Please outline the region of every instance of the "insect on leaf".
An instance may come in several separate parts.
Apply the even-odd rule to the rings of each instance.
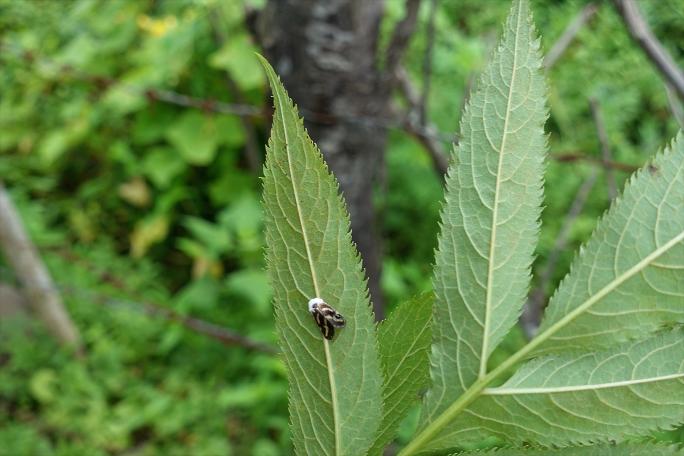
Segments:
[[[266,230],[268,272],[274,289],[276,324],[289,381],[289,406],[295,450],[299,454],[358,456],[366,452],[372,442],[381,417],[381,376],[373,317],[370,309],[365,279],[358,254],[351,241],[349,219],[335,179],[329,171],[319,151],[309,137],[293,104],[271,66],[262,58],[262,62],[272,89],[275,107],[272,130],[268,146],[263,184]],[[344,316],[347,327],[337,329],[334,340],[329,341],[324,338],[308,310],[308,301],[315,297],[322,298]]]

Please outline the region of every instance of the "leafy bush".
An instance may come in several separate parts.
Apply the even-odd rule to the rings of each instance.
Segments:
[[[684,339],[681,303],[684,295],[684,138],[680,134],[667,149],[630,179],[623,193],[602,219],[553,297],[537,336],[495,367],[490,364],[491,355],[518,318],[527,295],[534,249],[538,239],[546,140],[542,127],[547,115],[539,47],[526,0],[516,0],[501,39],[462,117],[460,140],[448,174],[433,281],[435,302],[430,307],[424,298],[404,304],[392,313],[376,335],[359,259],[351,242],[348,217],[334,180],[272,68],[263,61],[274,94],[275,114],[265,169],[264,194],[268,266],[276,302],[276,324],[290,383],[289,404],[295,448],[301,454],[379,454],[392,438],[396,427],[428,380],[428,357],[430,377],[418,430],[399,455],[468,448],[486,443],[508,446],[570,447],[559,454],[614,452],[618,454],[679,451],[646,443],[576,449],[572,445],[620,442],[684,422]],[[346,325],[333,340],[323,337],[305,304],[318,296],[346,318]]]

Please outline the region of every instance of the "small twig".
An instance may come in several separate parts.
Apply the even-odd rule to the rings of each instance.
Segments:
[[[605,161],[601,159],[581,153],[559,153],[555,154],[550,154],[549,158],[560,163],[571,163],[580,161],[584,161],[604,167],[608,167],[612,169],[629,173],[633,173],[639,169],[639,167],[619,162],[611,161]]]
[[[427,38],[426,47],[424,55],[422,70],[422,76],[423,82],[419,116],[419,123],[424,127],[427,123],[427,115],[431,82],[432,65],[432,61],[435,37],[435,22],[437,7],[437,0],[431,0],[426,32]]]
[[[272,354],[278,353],[278,349],[269,344],[253,340],[232,330],[195,317],[183,315],[158,303],[124,300],[90,290],[57,283],[56,287],[66,296],[76,297],[80,296],[96,304],[113,307],[125,308],[135,312],[143,313],[153,318],[160,318],[166,321],[177,322],[190,331],[203,335],[216,340],[227,346],[240,346],[247,349]],[[0,284],[0,300],[13,297],[22,291],[8,284]],[[106,273],[100,278],[105,282],[125,292],[123,284],[116,278]],[[21,298],[14,299],[14,305],[8,307],[4,301],[0,306],[0,316],[6,316],[5,311],[14,312],[17,303],[22,303]],[[66,258],[79,258],[70,253],[56,252]]]
[[[602,164],[605,170],[609,196],[610,200],[614,200],[617,195],[617,186],[614,174],[610,165],[608,165],[612,160],[612,154],[600,109],[598,102],[595,98],[589,98],[590,106],[601,148]]]
[[[592,168],[590,175],[583,182],[577,192],[568,212],[564,218],[562,225],[552,249],[548,257],[545,267],[539,277],[539,284],[530,294],[521,319],[522,325],[527,337],[530,339],[534,336],[539,326],[547,298],[546,292],[554,275],[557,263],[561,253],[565,248],[567,244],[573,224],[581,212],[597,179],[598,173],[596,168]]]
[[[597,13],[598,9],[597,5],[590,3],[585,6],[569,24],[562,34],[549,51],[544,59],[543,66],[547,70],[553,66],[565,52],[576,37],[579,32],[594,16]]]
[[[425,125],[421,128],[419,127],[418,113],[420,105],[420,97],[410,81],[407,72],[401,66],[397,71],[396,78],[399,88],[409,105],[408,111],[405,117],[404,124],[404,129],[421,142],[430,156],[437,174],[443,175],[447,172],[448,166],[448,157],[440,141],[435,140],[435,135],[423,135],[422,132],[436,130],[431,124]]]
[[[676,91],[681,99],[684,100],[684,75],[662,44],[658,40],[652,32],[649,26],[641,14],[636,3],[632,0],[613,0],[614,5],[621,16],[631,36],[635,40],[664,77]]]
[[[229,329],[195,317],[183,315],[163,305],[147,301],[134,301],[117,299],[89,290],[85,290],[67,286],[61,286],[60,288],[73,295],[80,292],[87,295],[87,298],[101,304],[118,306],[125,305],[134,309],[139,309],[149,315],[158,316],[168,321],[174,321],[193,331],[217,340],[226,345],[237,345],[252,350],[260,351],[266,353],[278,353],[277,349],[271,345],[257,341]],[[128,295],[129,291],[121,279],[108,272],[104,272],[97,275],[99,280],[110,285]],[[73,263],[80,263],[92,270],[92,264],[71,251],[55,250],[54,253]]]
[[[253,340],[236,332],[223,327],[198,318],[182,315],[168,308],[155,304],[147,302],[135,302],[134,305],[142,309],[142,311],[149,315],[159,316],[165,320],[179,323],[186,328],[192,331],[214,339],[225,345],[232,346],[237,345],[247,349],[270,354],[274,354],[279,353],[277,349],[271,345]],[[101,298],[100,303],[108,305],[115,305],[126,304],[126,302],[117,299],[109,298]]]
[[[115,86],[131,94],[144,96],[151,102],[157,101],[188,108],[198,109],[202,111],[256,118],[268,117],[271,113],[257,106],[251,105],[226,103],[215,99],[207,98],[198,98],[167,90],[149,88],[121,82],[116,79],[92,75],[55,62],[46,58],[37,59],[32,53],[22,51],[14,46],[9,46],[0,42],[0,60],[12,54],[17,55],[27,62],[33,64],[37,62],[54,66],[56,70],[65,76],[74,77],[91,84],[99,90],[104,90],[111,86]],[[300,115],[304,116],[308,122],[324,125],[330,125],[343,122],[359,125],[365,128],[395,129],[404,130],[404,121],[393,117],[389,118],[374,116],[360,116],[356,114],[339,113],[335,115],[299,108]],[[436,130],[419,132],[423,136],[433,136],[434,141],[451,141],[451,135],[441,133]]]
[[[0,182],[0,247],[22,286],[25,292],[26,298],[32,309],[43,321],[49,330],[62,344],[72,346],[79,354],[82,350],[79,333],[69,316],[62,302],[61,296],[55,287],[52,279],[35,246],[31,241],[24,227],[20,217],[1,181]]]
[[[389,79],[395,76],[411,37],[415,29],[421,0],[406,0],[404,17],[397,23],[391,36],[389,44],[386,52],[385,73]]]

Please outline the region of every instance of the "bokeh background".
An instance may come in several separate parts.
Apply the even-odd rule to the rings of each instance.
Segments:
[[[0,0],[0,176],[48,268],[83,342],[83,355],[59,344],[33,313],[0,314],[0,455],[274,455],[290,453],[285,370],[277,356],[271,296],[263,259],[263,219],[260,204],[260,177],[271,112],[267,84],[254,52],[270,53],[259,32],[259,15],[270,7],[265,0]],[[545,53],[552,49],[573,21],[584,18],[571,42],[547,69],[549,109],[549,152],[541,235],[530,302],[540,308],[568,268],[574,252],[587,237],[625,179],[674,136],[684,121],[681,100],[631,37],[611,1],[537,0],[531,2]],[[379,157],[372,170],[373,239],[377,240],[374,297],[386,313],[409,295],[429,289],[443,180],[435,153],[448,153],[457,131],[462,107],[499,35],[510,4],[507,0],[423,0],[397,68],[407,86],[395,83],[388,95],[392,108],[353,119],[349,126],[370,129],[387,140],[383,150],[366,151]],[[684,65],[684,0],[644,0],[637,4],[653,31],[681,69]],[[411,2],[386,0],[380,15],[378,49],[387,49]],[[533,311],[496,354],[501,357],[521,346],[538,317]],[[293,86],[304,72],[284,63],[282,49],[275,66]],[[17,286],[16,274],[0,254],[0,283]],[[302,50],[301,37],[280,34],[279,45]],[[311,108],[302,111],[311,128],[324,121]],[[657,439],[684,441],[684,431],[658,433]],[[410,435],[417,411],[402,426],[400,441]],[[302,93],[294,100],[302,106],[317,106]]]

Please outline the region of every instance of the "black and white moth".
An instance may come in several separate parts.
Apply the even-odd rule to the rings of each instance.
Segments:
[[[320,298],[312,298],[308,304],[310,313],[311,313],[323,336],[328,340],[332,340],[335,333],[335,328],[343,328],[346,323],[344,317]]]

